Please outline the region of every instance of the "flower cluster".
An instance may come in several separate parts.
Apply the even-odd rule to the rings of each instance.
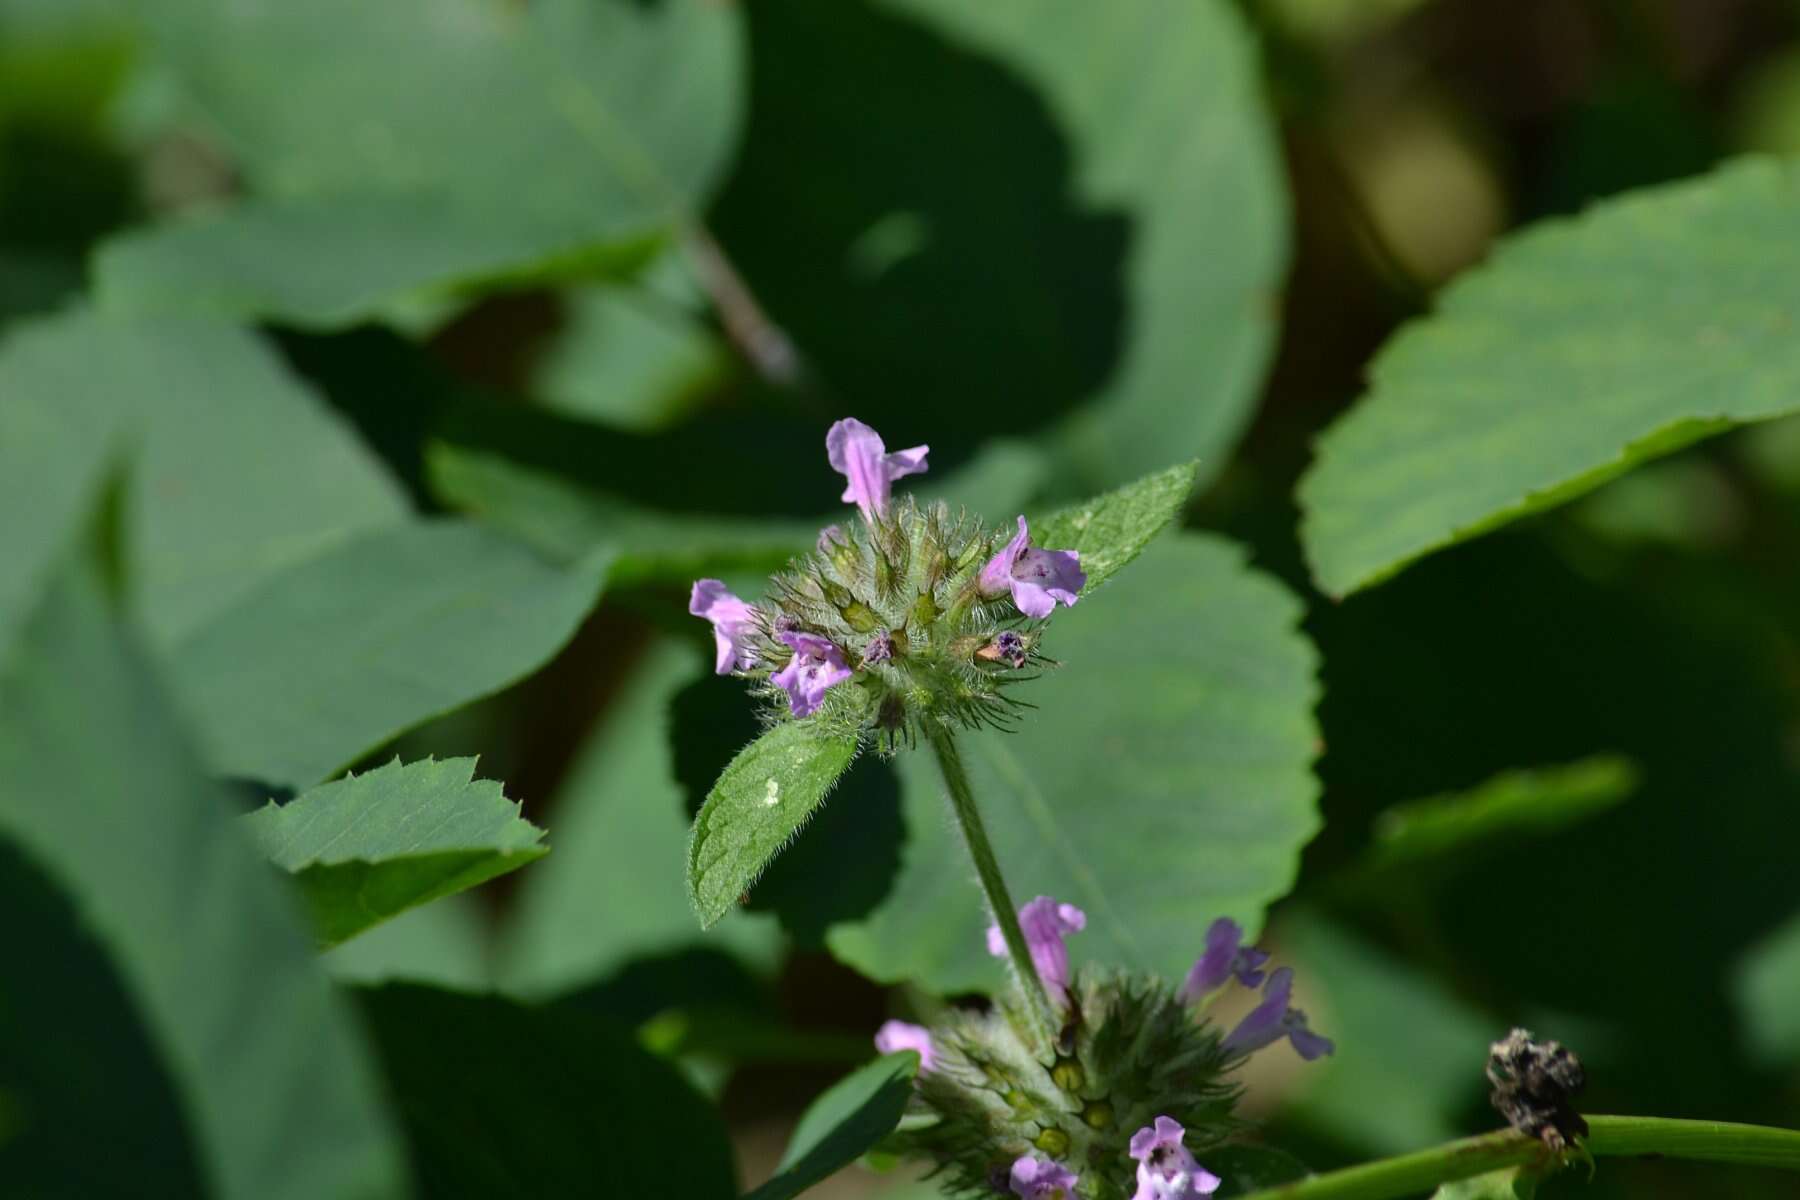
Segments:
[[[776,709],[796,719],[815,717],[877,733],[884,750],[928,723],[972,725],[1005,724],[1016,703],[1005,692],[1009,685],[1031,676],[1043,623],[1058,605],[1075,605],[1086,581],[1077,552],[1033,547],[1026,518],[1019,516],[1010,539],[939,503],[924,505],[892,497],[894,481],[926,471],[928,446],[888,453],[880,435],[860,421],[845,418],[832,426],[826,438],[828,462],[848,481],[841,498],[859,509],[859,517],[821,530],[815,549],[772,578],[768,597],[755,605],[733,595],[719,579],[701,579],[693,585],[689,611],[711,623],[717,647],[716,671],[748,678]]]
[[[875,1038],[879,1051],[917,1050],[922,1060],[914,1113],[892,1140],[894,1150],[925,1159],[944,1170],[949,1191],[970,1196],[1015,1196],[1031,1200],[1184,1200],[1211,1195],[1222,1183],[1199,1159],[1244,1128],[1232,1114],[1239,1091],[1226,1077],[1253,1053],[1285,1037],[1303,1059],[1332,1053],[1333,1043],[1308,1029],[1306,1015],[1291,1005],[1292,969],[1265,970],[1269,955],[1246,944],[1238,924],[1222,917],[1208,928],[1204,950],[1178,992],[1157,978],[1089,967],[1072,970],[1066,939],[1087,924],[1082,909],[1041,895],[1020,908],[1019,919],[1034,964],[1063,1024],[1052,1042],[1036,1030],[1017,987],[989,1012],[952,1011],[932,1029],[889,1020]],[[1199,1007],[1233,983],[1262,993],[1251,1013],[1222,1035]],[[1004,940],[996,926],[987,933],[990,953],[1005,955]]]

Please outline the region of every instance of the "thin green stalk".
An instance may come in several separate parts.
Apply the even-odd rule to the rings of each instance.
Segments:
[[[1057,1021],[1045,987],[1035,967],[1017,915],[1018,911],[1009,893],[969,785],[967,774],[950,731],[940,726],[932,726],[930,737],[957,820],[994,918],[1002,932],[1012,963],[1046,1038],[1053,1044],[1057,1033]]]
[[[1548,1152],[1542,1143],[1510,1130],[1453,1141],[1434,1148],[1364,1164],[1251,1193],[1243,1200],[1395,1200],[1427,1192],[1443,1184],[1512,1166],[1544,1161]],[[1590,1135],[1582,1143],[1594,1157],[1650,1156],[1768,1167],[1800,1172],[1800,1131],[1722,1122],[1622,1116],[1589,1116]]]

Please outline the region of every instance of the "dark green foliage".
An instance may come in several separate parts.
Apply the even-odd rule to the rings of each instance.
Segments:
[[[499,996],[473,996],[418,986],[394,985],[365,992],[361,997],[410,1148],[422,1200],[450,1197],[531,1197],[580,1194],[627,1197],[665,1195],[720,1200],[735,1196],[731,1150],[716,1114],[672,1066],[649,1055],[631,1036],[599,1016],[565,1007],[530,1008]]]

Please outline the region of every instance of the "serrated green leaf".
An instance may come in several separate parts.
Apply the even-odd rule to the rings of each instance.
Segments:
[[[773,859],[819,807],[858,751],[858,736],[824,728],[816,721],[783,721],[743,749],[723,771],[694,822],[687,873],[690,898],[704,926],[711,926],[729,911]]]
[[[1598,756],[1563,766],[1506,771],[1469,790],[1395,805],[1379,814],[1374,823],[1374,841],[1365,864],[1372,869],[1397,868],[1439,858],[1515,832],[1551,832],[1622,803],[1639,785],[1640,774],[1631,760],[1616,756]]]
[[[284,805],[269,804],[242,819],[256,845],[272,863],[296,877],[310,907],[321,946],[330,947],[408,909],[478,885],[545,855],[544,831],[522,818],[517,803],[507,800],[498,782],[474,779],[474,758],[390,764],[314,787]]]
[[[1178,518],[1193,490],[1198,464],[1190,462],[1163,470],[1108,493],[1068,507],[1032,525],[1034,545],[1079,551],[1087,581],[1083,591],[1085,595],[1138,555],[1150,541]]]
[[[664,639],[651,646],[597,728],[582,745],[549,807],[555,814],[556,852],[523,876],[500,941],[499,977],[509,990],[532,996],[557,996],[606,978],[635,957],[671,954],[704,941],[709,947],[721,945],[766,966],[775,955],[780,935],[769,918],[745,915],[702,935],[697,928],[682,871],[690,835],[688,814],[672,757],[670,705],[678,692],[703,674],[702,656],[691,646]],[[747,704],[735,680],[715,680]]]
[[[209,762],[221,773],[292,786],[309,786],[425,720],[498,690],[532,671],[562,647],[595,602],[609,563],[603,552],[564,570],[546,563],[515,542],[469,523],[440,520],[367,535],[277,575],[172,649],[173,677],[198,725]]]
[[[549,0],[521,10],[480,0],[327,0],[299,6],[230,4],[223,0],[170,0],[147,9],[148,26],[183,85],[222,133],[251,182],[251,205],[222,220],[131,235],[121,251],[101,258],[101,298],[134,309],[204,309],[332,327],[380,313],[401,300],[528,275],[591,272],[666,237],[699,210],[737,140],[741,51],[736,10],[698,0],[677,0],[648,7],[617,0]],[[415,214],[411,228],[395,225],[403,212]]]
[[[672,1067],[641,1048],[628,1030],[616,1028],[596,1014],[569,1006],[526,1007],[504,997],[465,995],[426,987],[391,985],[362,993],[398,1110],[407,1129],[424,1196],[680,1198],[684,1200],[727,1200],[735,1195],[731,1149],[720,1116]]]
[[[170,716],[176,710],[106,610],[98,582],[82,574],[50,591],[0,674],[0,828],[67,889],[84,925],[111,956],[168,1074],[196,1143],[209,1194],[230,1198],[311,1198],[323,1196],[384,1200],[402,1192],[407,1174],[355,1023],[314,963],[301,923],[231,820],[229,799],[205,778]],[[130,1115],[93,1107],[63,1112],[56,1092],[26,1097],[34,1120],[67,1119],[86,1131],[88,1146],[111,1145],[106,1122]],[[149,1162],[129,1190],[137,1194],[166,1193],[165,1163]]]
[[[1049,894],[1084,908],[1089,925],[1070,945],[1077,960],[1122,965],[1177,979],[1191,966],[1208,920],[1226,914],[1256,928],[1264,907],[1292,887],[1300,849],[1318,827],[1311,762],[1317,750],[1315,653],[1297,629],[1301,606],[1280,584],[1245,567],[1241,550],[1217,538],[1184,534],[1165,539],[1104,589],[1057,617],[1045,647],[1062,665],[1029,687],[1035,708],[1015,732],[959,737],[975,794],[1015,898]],[[911,752],[898,759],[908,837],[894,889],[869,918],[830,929],[826,943],[838,957],[879,981],[910,980],[944,993],[996,986],[1003,975],[982,939],[987,920],[963,850],[946,820],[941,782],[929,755]]]
[[[802,1115],[773,1178],[746,1195],[745,1200],[791,1200],[861,1156],[898,1125],[911,1095],[920,1060],[915,1052],[903,1051],[870,1062],[834,1085],[814,1101]]]
[[[1503,243],[1490,261],[1445,290],[1434,311],[1392,338],[1371,367],[1369,393],[1321,438],[1316,462],[1300,485],[1305,547],[1320,587],[1339,595],[1371,585],[1429,553],[1571,499],[1642,462],[1742,423],[1782,416],[1800,409],[1800,361],[1792,331],[1800,305],[1800,273],[1782,269],[1782,255],[1800,229],[1800,165],[1749,159],[1699,179],[1638,192],[1597,206],[1580,217],[1543,223]]]

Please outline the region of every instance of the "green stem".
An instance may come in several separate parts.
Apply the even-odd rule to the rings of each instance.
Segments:
[[[1324,1174],[1251,1193],[1243,1200],[1394,1200],[1429,1191],[1437,1186],[1510,1166],[1544,1161],[1548,1152],[1542,1143],[1510,1130],[1453,1141],[1437,1147]],[[1581,1143],[1595,1157],[1649,1156],[1762,1166],[1800,1172],[1800,1131],[1722,1122],[1622,1116],[1589,1116],[1590,1135]]]
[[[1045,987],[1036,970],[1018,918],[1018,910],[1009,893],[969,785],[967,774],[950,731],[934,724],[929,734],[960,828],[993,916],[1002,932],[1016,974],[1049,1044],[1054,1045],[1058,1024]]]

